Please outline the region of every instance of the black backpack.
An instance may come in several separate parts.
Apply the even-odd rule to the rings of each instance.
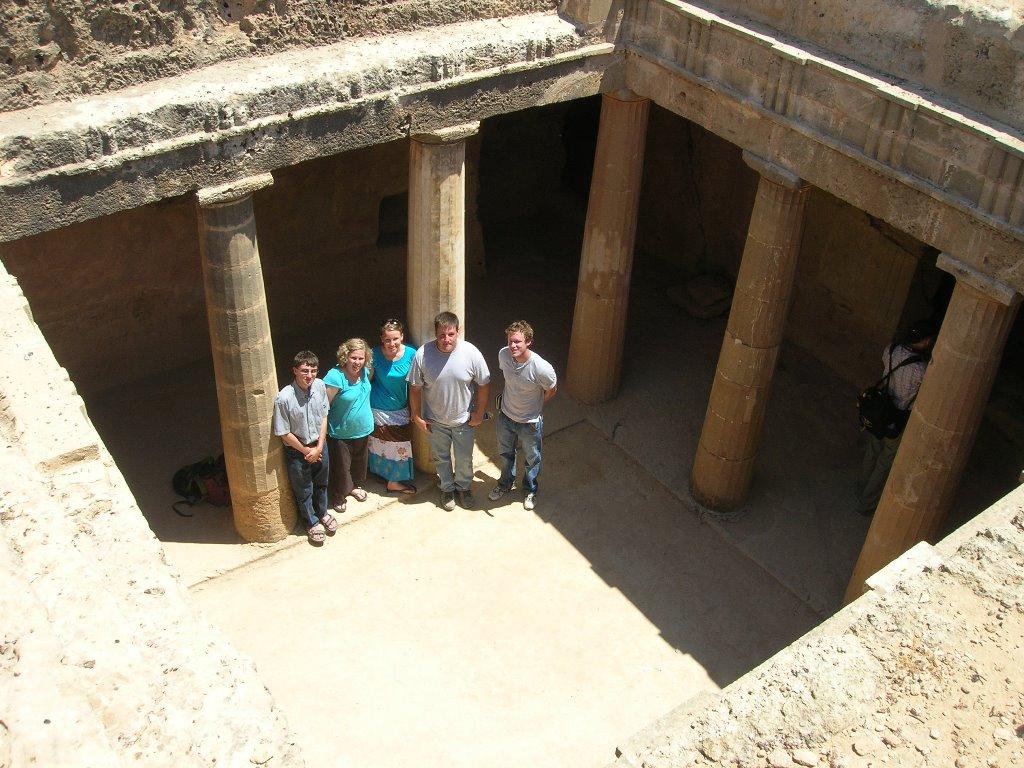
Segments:
[[[858,412],[862,428],[877,438],[895,437],[901,433],[909,417],[909,408],[916,398],[916,394],[911,400],[906,411],[897,407],[888,391],[887,385],[892,373],[902,367],[923,360],[919,355],[912,355],[893,368],[891,364],[895,343],[889,350],[890,367],[888,372],[876,383],[860,392],[858,396]]]
[[[191,507],[201,501],[205,501],[216,506],[230,506],[230,495],[224,458],[222,454],[216,458],[208,457],[179,469],[172,478],[172,486],[175,493],[184,498],[171,505],[175,512],[184,517],[192,517],[191,513],[183,511],[185,506]]]

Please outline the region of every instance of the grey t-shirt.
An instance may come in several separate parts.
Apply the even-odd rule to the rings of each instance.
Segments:
[[[475,387],[487,384],[490,380],[489,370],[483,356],[473,344],[460,339],[451,353],[446,354],[439,351],[434,340],[424,344],[415,354],[407,380],[413,386],[422,387],[422,418],[446,426],[458,426],[468,421],[473,405]]]
[[[322,379],[316,378],[311,384],[308,390],[302,390],[294,381],[282,388],[276,398],[272,426],[273,434],[279,437],[291,433],[304,445],[318,441],[321,426],[329,408],[326,387]]]
[[[557,381],[555,372],[552,366],[535,352],[531,352],[529,359],[521,364],[514,360],[508,347],[503,347],[498,354],[499,366],[503,372],[505,384],[501,407],[502,412],[512,420],[521,423],[533,423],[539,420],[543,404],[544,392],[556,386]]]

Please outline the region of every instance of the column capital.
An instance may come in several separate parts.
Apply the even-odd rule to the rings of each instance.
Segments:
[[[792,171],[744,149],[742,156],[745,163],[763,177],[779,185],[796,190],[809,186],[805,181]]]
[[[416,141],[429,144],[446,144],[464,140],[478,132],[481,124],[478,120],[429,132],[411,134],[411,138]]]
[[[997,279],[982,273],[975,268],[946,253],[940,253],[936,263],[937,267],[954,276],[958,282],[963,282],[989,298],[1005,306],[1012,307],[1020,301],[1021,297],[1014,288]]]
[[[606,92],[602,95],[616,100],[625,102],[642,101],[647,101],[646,97],[640,95],[629,89],[624,88]]]
[[[259,189],[271,186],[274,182],[271,173],[265,173],[247,177],[216,186],[203,188],[197,191],[196,196],[200,207],[206,207],[232,203],[249,195]]]

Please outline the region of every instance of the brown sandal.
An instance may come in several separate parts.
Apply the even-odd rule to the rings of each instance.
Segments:
[[[361,488],[354,488],[350,493],[351,496],[359,502],[365,502],[368,496],[367,492]]]
[[[320,518],[321,522],[325,529],[327,534],[333,536],[336,532],[338,528],[338,523],[335,517],[329,513],[326,513]]]
[[[319,523],[308,529],[307,534],[310,544],[317,546],[323,545],[326,537],[325,527]]]

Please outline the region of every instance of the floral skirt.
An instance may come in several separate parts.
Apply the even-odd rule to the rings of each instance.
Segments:
[[[411,436],[412,427],[409,421],[409,412],[407,408],[396,411],[373,410],[375,428],[368,441],[369,459],[369,471],[388,481],[398,482],[412,480],[415,474],[412,455]]]

